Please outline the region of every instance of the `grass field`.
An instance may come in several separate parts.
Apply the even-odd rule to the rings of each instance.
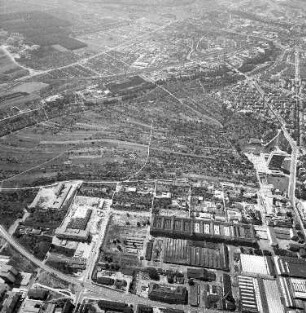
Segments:
[[[125,122],[123,117],[121,123],[116,124],[105,117],[105,112],[89,112],[58,118],[48,122],[43,122],[39,124],[0,138],[1,155],[0,162],[0,170],[2,174],[2,179],[10,177],[25,171],[24,175],[19,175],[6,182],[11,186],[25,181],[32,182],[39,178],[56,177],[56,173],[61,171],[66,172],[71,169],[75,172],[83,172],[86,168],[86,172],[94,172],[99,168],[105,169],[105,164],[110,163],[118,164],[113,170],[122,178],[139,169],[145,161],[150,128],[133,122]],[[125,159],[129,159],[129,170],[125,165]],[[63,165],[69,161],[70,165]],[[119,173],[122,169],[122,174]]]
[[[2,48],[0,48],[0,84],[3,83],[7,82],[20,77],[24,76],[28,74],[28,71],[19,66],[12,61]]]
[[[24,92],[31,93],[38,92],[42,89],[47,87],[49,85],[41,82],[26,82],[28,83],[23,83],[17,86],[12,89],[12,92]]]
[[[269,184],[273,184],[273,186],[283,192],[287,192],[288,190],[289,182],[289,178],[287,177],[275,177],[269,176],[268,178],[268,182]]]
[[[34,273],[36,269],[36,266],[27,259],[17,252],[14,248],[9,245],[8,245],[2,253],[11,257],[9,264],[10,265],[14,266],[18,271],[22,271],[27,272]]]
[[[46,272],[41,272],[38,279],[38,283],[48,286],[52,288],[61,289],[65,289],[69,288],[69,284],[66,282]]]

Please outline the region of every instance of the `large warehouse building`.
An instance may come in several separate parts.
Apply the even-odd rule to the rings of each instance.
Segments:
[[[153,218],[153,222],[151,228],[151,234],[154,236],[162,236],[185,239],[201,240],[205,240],[230,243],[236,244],[255,245],[257,241],[255,237],[255,233],[253,225],[243,224],[234,224],[221,222],[217,222],[209,220],[199,220],[188,218],[181,218],[155,215]]]
[[[203,267],[222,270],[229,270],[229,266],[228,251],[227,247],[223,244],[213,244],[213,247],[196,247],[189,244],[187,240],[167,238],[164,243],[164,262],[167,263],[179,264],[192,266],[199,267]]]
[[[241,268],[242,273],[249,276],[256,276],[254,277],[261,276],[261,277],[268,276],[273,276],[275,275],[273,267],[273,263],[271,257],[267,256],[261,256],[245,254],[240,254],[240,258]]]
[[[274,259],[275,267],[277,275],[286,276],[300,278],[302,278],[306,279],[306,261],[303,259],[294,258],[288,257],[283,257],[275,256]]]
[[[238,276],[238,283],[241,302],[241,311],[244,313],[248,313],[252,312],[257,313],[285,313],[284,308],[281,299],[281,294],[277,284],[276,280],[268,279],[264,279],[245,276]]]

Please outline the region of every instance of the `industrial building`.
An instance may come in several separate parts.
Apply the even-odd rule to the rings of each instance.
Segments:
[[[275,275],[273,267],[273,263],[271,257],[267,256],[261,256],[245,254],[240,254],[241,272],[245,275],[256,276],[254,277],[260,276],[264,277],[265,276],[273,276]]]
[[[72,183],[61,182],[48,187],[44,187],[40,189],[32,203],[29,205],[29,209],[35,209],[52,210],[57,211],[64,208],[64,206],[70,205],[74,195],[80,186],[80,182],[76,182]]]
[[[207,269],[202,268],[198,269],[200,268],[193,269],[195,268],[187,268],[187,275],[188,279],[193,278],[191,279],[196,279],[206,281],[215,281],[216,279],[216,275],[214,272],[206,270]]]
[[[274,256],[275,269],[277,274],[281,276],[286,276],[306,279],[306,260],[297,258],[287,257]]]
[[[228,248],[223,244],[216,244],[212,247],[197,247],[190,245],[187,240],[167,238],[164,242],[164,262],[169,263],[187,265],[197,267],[204,267],[208,268],[224,270],[228,271],[229,269]]]
[[[109,311],[114,312],[121,312],[132,313],[133,311],[133,309],[125,303],[120,302],[116,302],[105,300],[99,300],[98,303],[99,308],[105,311],[105,312]]]
[[[152,307],[141,304],[138,304],[137,308],[137,312],[135,313],[153,313],[153,309]]]
[[[268,313],[285,313],[284,308],[281,299],[281,294],[276,280],[272,279],[266,279],[244,276],[238,276],[238,282],[241,304],[241,309],[243,313],[257,312]]]
[[[155,283],[150,283],[149,288],[149,299],[154,301],[170,303],[171,304],[187,304],[188,298],[188,292],[186,288],[180,286],[176,287],[160,285]]]
[[[151,261],[153,249],[154,242],[151,240],[152,241],[148,241],[146,245],[145,259],[148,261]]]
[[[94,208],[99,208],[101,204],[99,198],[93,197],[80,196],[76,196],[73,200],[73,202],[69,209],[69,211],[62,223],[55,231],[55,234],[57,238],[65,240],[79,241],[84,242],[88,241],[90,234],[91,223],[90,222],[93,214]]]
[[[244,276],[239,276],[238,279],[239,291],[240,295],[241,305],[242,312],[263,312],[263,307],[262,300],[259,293],[259,287],[257,279],[255,278]]]
[[[79,217],[78,216],[71,219],[68,224],[67,229],[72,229],[85,230],[92,214],[92,210],[90,209],[88,210],[86,210],[85,216]]]
[[[253,225],[245,224],[234,224],[222,222],[217,222],[209,220],[199,220],[188,218],[180,218],[173,216],[163,216],[155,215],[153,218],[153,222],[151,228],[151,235],[156,236],[162,236],[185,239],[200,240],[205,240],[219,242],[223,242],[235,244],[255,245],[257,241],[255,237],[255,233]]]
[[[90,234],[88,230],[71,229],[59,227],[59,228],[56,229],[55,234],[59,239],[70,240],[79,241],[84,242],[88,240]]]
[[[110,285],[108,286],[114,285],[115,281],[114,279],[106,276],[104,276],[99,272],[97,276],[97,283],[103,285]]]
[[[269,309],[268,312],[271,313],[279,312],[280,313],[285,313],[284,307],[281,301],[281,294],[276,280],[264,279],[259,279],[263,284],[264,289],[267,302],[267,305]],[[262,290],[262,288],[259,289]]]
[[[89,229],[89,221],[92,214],[92,210],[79,208],[74,213],[73,217],[66,217],[62,224],[55,230],[55,234],[57,238],[61,239],[79,241],[84,242],[88,240],[90,234]]]
[[[191,305],[189,306],[197,307],[199,306],[200,288],[199,284],[195,283],[191,285],[190,285],[188,297],[188,303]]]
[[[306,311],[306,280],[302,279],[291,278],[285,277],[279,277],[278,281],[279,281],[280,288],[284,299],[284,305],[288,308],[295,309],[299,309],[305,311]]]

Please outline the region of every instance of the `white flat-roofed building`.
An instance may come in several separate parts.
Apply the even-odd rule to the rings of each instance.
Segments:
[[[281,301],[281,296],[276,280],[263,280],[263,283],[265,291],[267,302],[268,307],[269,309],[269,313],[283,313],[285,312],[284,307]]]
[[[244,276],[238,276],[238,281],[239,291],[241,302],[242,312],[277,313],[284,313],[285,311],[283,304],[281,300],[281,294],[276,280],[259,278]]]
[[[238,279],[239,290],[242,308],[244,310],[249,310],[255,312],[259,312],[258,298],[256,294],[255,285],[255,278],[244,276],[239,276]]]
[[[240,260],[243,274],[252,275],[258,275],[269,276],[271,275],[270,268],[268,262],[267,257],[261,256],[251,255],[245,254],[241,254],[240,256]]]

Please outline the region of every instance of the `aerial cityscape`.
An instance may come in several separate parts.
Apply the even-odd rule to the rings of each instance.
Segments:
[[[252,313],[306,313],[306,13],[306,0],[0,0],[0,313],[206,313],[229,312]]]

